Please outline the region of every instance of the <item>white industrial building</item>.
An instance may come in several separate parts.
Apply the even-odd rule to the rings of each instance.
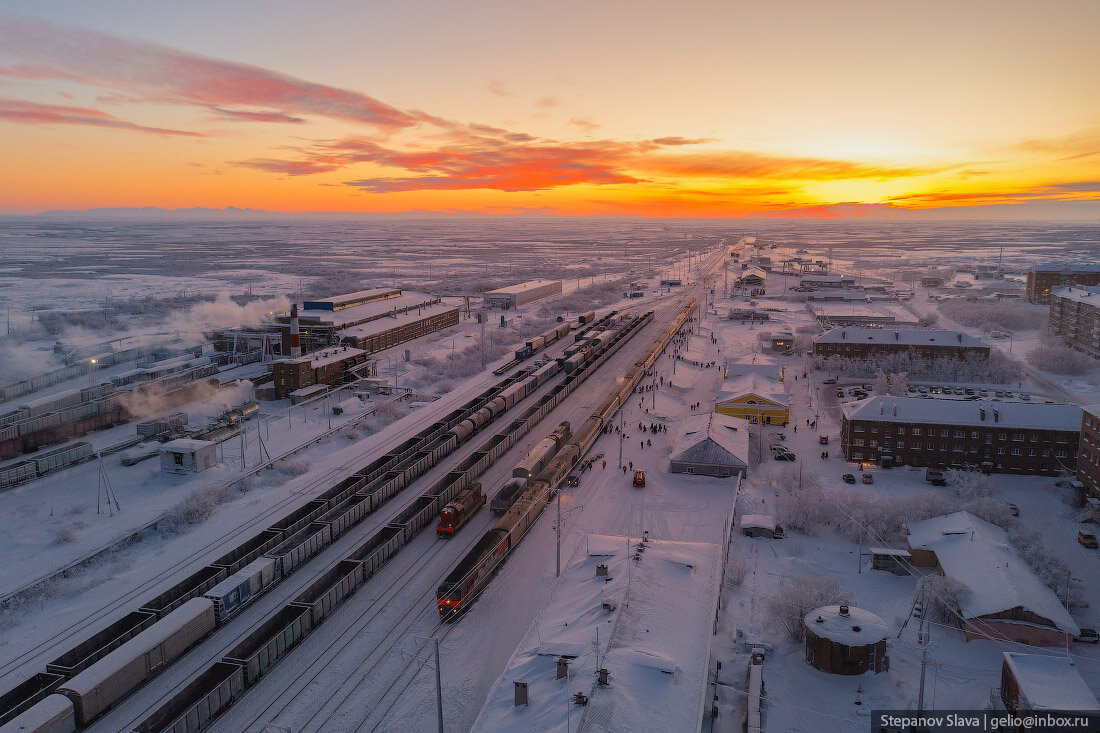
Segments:
[[[161,469],[165,472],[181,474],[195,473],[207,470],[215,466],[217,462],[217,448],[215,443],[208,441],[181,438],[164,444],[160,448]]]
[[[550,280],[531,281],[489,291],[485,295],[485,302],[490,307],[498,307],[504,309],[518,308],[526,304],[543,298],[562,293],[562,281]]]

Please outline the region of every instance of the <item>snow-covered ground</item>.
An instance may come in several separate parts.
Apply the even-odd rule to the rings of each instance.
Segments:
[[[858,556],[860,545],[826,527],[809,534],[789,530],[784,540],[749,539],[733,531],[717,635],[703,641],[695,632],[662,631],[659,645],[636,642],[648,611],[628,627],[635,637],[612,648],[608,658],[616,711],[594,728],[671,729],[622,711],[632,704],[644,712],[663,691],[674,695],[660,704],[674,730],[712,694],[718,695],[720,729],[736,728],[745,707],[746,642],[765,646],[766,730],[843,731],[865,728],[872,708],[915,706],[922,650],[913,622],[897,635],[909,610],[916,579],[871,570]],[[655,369],[670,384],[627,405],[622,459],[647,470],[647,488],[635,491],[616,465],[621,441],[603,435],[592,450],[608,458],[610,471],[598,465],[562,496],[562,578],[555,577],[553,519],[542,518],[468,615],[441,642],[446,729],[510,727],[511,664],[545,678],[554,666],[533,653],[553,637],[545,631],[594,602],[575,589],[591,575],[588,535],[636,537],[649,530],[653,548],[720,546],[734,497],[729,480],[668,474],[668,457],[678,421],[698,402],[708,410],[721,380],[720,369],[694,366],[768,350],[758,335],[814,324],[799,296],[771,286],[756,306],[769,309],[773,320],[758,326],[725,320],[729,306],[746,307],[750,298],[726,298],[720,272],[709,316],[682,346],[683,362],[662,358]],[[422,534],[379,575],[216,725],[215,730],[261,730],[266,722],[299,728],[317,712],[325,729],[425,730],[435,727],[434,679],[429,644],[415,639],[433,632],[435,576],[454,562],[463,549]],[[330,486],[333,478],[420,430],[418,410],[374,435],[342,429],[292,458],[307,465],[270,470],[190,533],[146,542],[65,581],[47,596],[9,611],[1,637],[0,690],[40,670],[57,652],[123,613],[282,514],[284,506]],[[613,225],[614,235],[580,236],[566,225],[540,225],[518,237],[463,237],[458,250],[445,227],[422,225],[423,244],[365,248],[362,241],[327,243],[332,260],[312,270],[311,287],[345,283],[394,284],[455,296],[538,276],[565,277],[560,310],[602,280],[648,281],[646,298],[607,304],[641,306],[657,301],[655,277],[686,272],[683,227],[674,232],[631,224]],[[272,274],[317,261],[317,242],[336,229],[305,227],[281,260],[237,249],[217,267],[187,256],[191,234],[174,236],[168,251],[184,258],[170,266],[134,253],[144,272],[126,275],[125,248],[98,241],[93,248],[10,248],[4,256],[0,287],[13,311],[13,334],[0,342],[8,355],[27,345],[40,365],[56,359],[31,310],[41,300],[53,299],[61,310],[95,309],[104,297],[97,285],[110,283],[111,300],[136,299],[152,293],[215,295],[265,283],[267,294],[292,298],[306,287],[298,277]],[[159,476],[153,462],[107,470],[123,511],[114,515],[93,513],[98,470],[94,462],[0,496],[0,537],[12,548],[0,578],[7,589],[143,523],[203,483],[230,481],[241,472],[239,443],[229,442],[216,469],[193,478]],[[903,243],[895,230],[824,225],[816,230],[763,222],[756,234],[785,244],[774,260],[802,248],[847,272],[913,286],[909,273],[932,267],[957,268],[988,254],[997,238],[1020,245],[1004,259],[1016,271],[1056,255],[1089,256],[1096,244],[1076,229],[930,227]],[[827,675],[805,664],[803,649],[776,628],[766,600],[801,575],[838,579],[845,600],[879,615],[891,628],[889,671],[850,678]],[[1050,478],[993,476],[996,495],[1019,506],[1021,522],[1072,569],[1073,613],[1080,626],[1100,626],[1100,557],[1075,543],[1075,511]],[[829,488],[846,488],[840,476],[854,470],[838,455],[839,410],[834,392],[793,355],[786,358],[793,421],[784,432],[800,471]],[[966,642],[954,628],[932,626],[925,706],[983,708],[999,678],[1001,651],[1028,649],[986,641]],[[482,326],[465,316],[458,327],[411,344],[414,361],[403,362],[403,345],[381,356],[380,371],[419,394],[443,397],[427,409],[451,410],[496,380],[479,366],[441,380],[433,367],[479,341]],[[247,434],[244,458],[251,467],[259,452],[258,434],[273,456],[328,432],[329,416],[318,406],[291,409],[272,403]],[[1031,370],[1015,387],[1047,399],[1100,403],[1100,369],[1073,379]],[[768,453],[752,468],[737,498],[737,515],[778,512],[784,486]],[[951,489],[926,485],[922,471],[873,469],[874,485],[853,487],[869,496],[952,498]],[[516,313],[491,313],[486,336],[508,346],[551,314],[537,303]],[[194,663],[166,675],[111,719],[129,720],[198,670]],[[664,588],[684,601],[680,615],[709,623],[715,608],[703,590]],[[544,423],[583,419],[603,395],[592,385]],[[1068,651],[1095,692],[1100,686],[1100,651],[1076,644]],[[290,585],[241,616],[233,638],[292,597]],[[990,342],[1020,360],[1041,341],[1035,329]],[[563,699],[536,729],[571,728],[579,711]],[[728,228],[701,223],[690,235],[697,242],[738,241]],[[326,549],[322,562],[345,556],[373,525]],[[97,446],[132,436],[132,426],[90,434]],[[640,433],[654,445],[636,448],[638,422],[666,424],[669,433]],[[195,654],[209,660],[233,640],[216,634]],[[684,685],[660,689],[669,658],[681,668]],[[937,305],[916,287],[910,307],[927,316]],[[73,328],[63,337],[74,346],[105,338]],[[818,434],[835,439],[829,459],[821,459]],[[506,461],[483,479],[497,485],[508,475]],[[464,531],[474,538],[492,523],[481,516]],[[153,338],[163,320],[131,325]],[[900,546],[900,538],[867,538],[867,543]],[[658,590],[670,577],[659,573],[645,580]],[[577,659],[587,688],[593,664]],[[608,365],[621,370],[630,362],[625,353]],[[651,651],[645,664],[625,652]],[[989,340],[982,328],[961,328]],[[939,327],[957,327],[940,314]]]

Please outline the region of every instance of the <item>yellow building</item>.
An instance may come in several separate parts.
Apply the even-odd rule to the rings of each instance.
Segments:
[[[752,423],[779,425],[786,425],[789,421],[789,400],[781,385],[777,382],[755,375],[748,375],[740,378],[724,381],[722,390],[717,394],[714,412],[747,420]]]

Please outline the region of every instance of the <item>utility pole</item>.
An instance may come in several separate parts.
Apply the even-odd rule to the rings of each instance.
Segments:
[[[623,442],[624,438],[623,421],[623,412],[622,405],[620,405],[620,434],[619,457],[619,466],[621,467],[626,464],[623,464]]]
[[[559,487],[557,498],[557,512],[556,535],[556,577],[560,577],[560,558],[561,526],[561,491]]]
[[[443,718],[442,690],[441,687],[441,671],[439,647],[439,639],[433,636],[437,694],[438,733],[444,733]]]

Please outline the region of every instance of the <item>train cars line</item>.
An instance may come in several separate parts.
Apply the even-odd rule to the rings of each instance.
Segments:
[[[0,733],[17,730],[67,733],[83,727],[156,675],[218,625],[230,623],[240,610],[326,546],[334,536],[376,510],[440,460],[562,370],[554,361],[538,371],[520,370],[390,452],[380,457],[190,577],[140,607],[158,619],[134,636],[132,628],[103,630],[86,646],[114,649],[60,684],[54,675],[41,675],[19,687],[24,702],[19,711],[0,709]],[[653,316],[625,320],[613,339],[588,355],[577,369],[493,436],[361,546],[248,636],[248,645],[216,662],[132,730],[143,732],[167,730],[191,733],[203,729],[255,680],[280,659],[341,602],[473,483],[473,479],[497,460]],[[508,539],[518,541],[546,502],[526,489],[503,516]],[[575,446],[567,442],[558,448],[559,457],[542,466],[540,478],[559,481],[580,456]],[[558,430],[555,442],[570,441],[570,433]],[[118,645],[120,634],[133,637]]]
[[[638,383],[672,338],[697,307],[697,300],[691,299],[645,353],[617,383],[617,389],[606,397],[576,432],[570,431],[566,422],[558,429],[564,436],[564,442],[551,441],[557,450],[548,456],[549,438],[540,443],[514,472],[514,478],[528,478],[525,489],[512,488],[516,496],[504,515],[456,566],[452,572],[437,588],[437,607],[442,622],[454,622],[461,617],[489,582],[496,570],[534,522],[574,465],[588,451],[608,422],[633,392]],[[590,340],[596,341],[598,350],[585,357],[575,369],[585,370],[606,360],[608,346],[619,343],[622,331],[598,331]]]

